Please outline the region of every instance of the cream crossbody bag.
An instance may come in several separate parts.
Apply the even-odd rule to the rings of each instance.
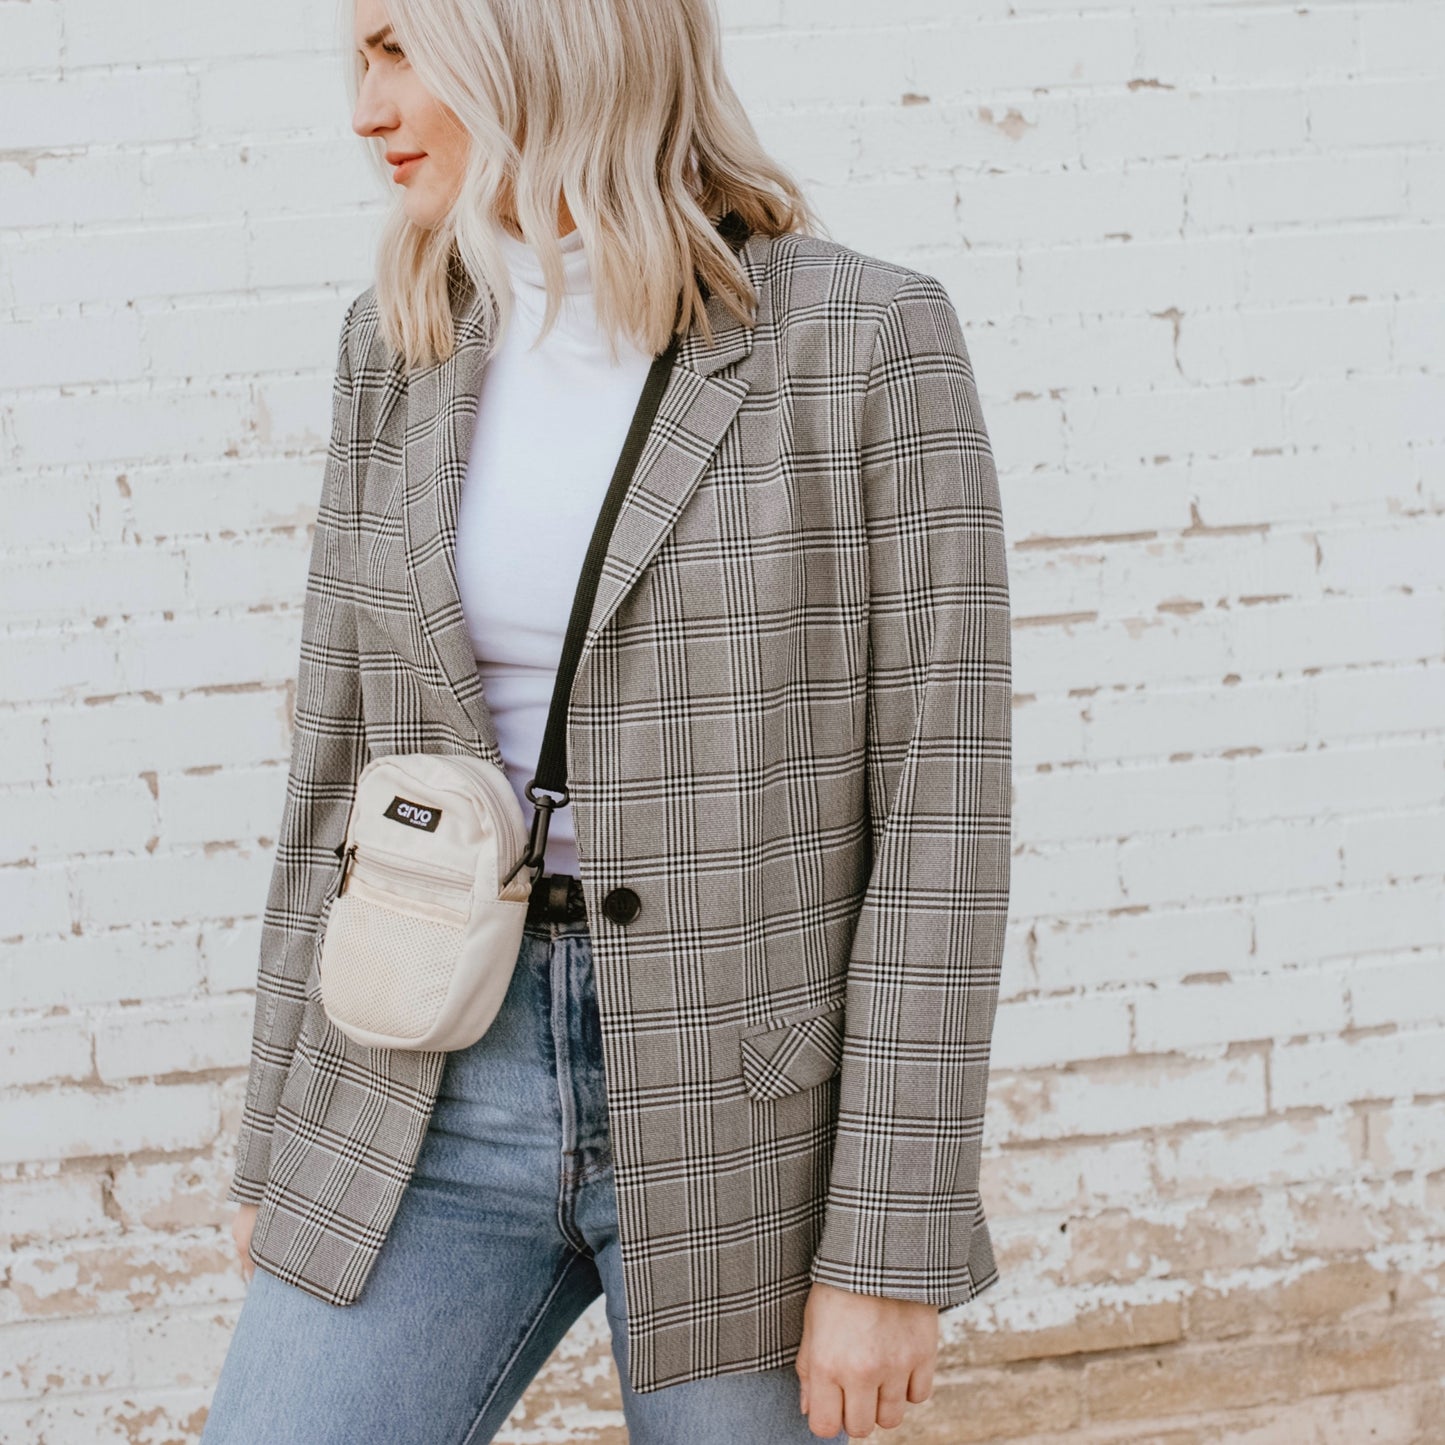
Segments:
[[[414,753],[379,756],[360,772],[342,844],[338,879],[318,918],[315,949],[324,1011],[337,1028],[358,1044],[385,1049],[456,1050],[478,1041],[500,1010],[518,958],[532,887],[542,872],[550,811],[567,803],[565,742],[567,702],[613,524],[682,340],[678,335],[652,363],[588,547],[556,677],[537,773],[524,790],[535,807],[530,834],[511,783],[502,767],[472,755]],[[539,785],[561,798],[537,795]]]

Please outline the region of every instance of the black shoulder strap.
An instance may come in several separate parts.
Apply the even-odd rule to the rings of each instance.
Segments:
[[[522,866],[534,868],[533,881],[541,875],[551,810],[570,801],[567,788],[566,731],[568,703],[605,556],[615,521],[683,339],[681,333],[675,333],[666,350],[655,356],[648,373],[589,542],[572,607],[555,681],[537,770],[524,791],[535,807],[527,850],[506,876],[504,887]],[[751,234],[748,225],[737,211],[729,211],[715,225],[732,249],[737,251]],[[538,797],[535,788],[561,794],[560,798]]]
[[[566,711],[576,667],[584,641],[605,556],[618,512],[658,407],[681,342],[676,335],[668,346],[651,364],[585,554],[558,667],[539,763],[532,783],[552,791],[566,792]]]
[[[676,333],[665,351],[655,356],[648,372],[585,555],[558,666],[538,766],[525,791],[535,808],[528,850],[507,875],[507,882],[523,864],[535,868],[534,879],[541,873],[550,811],[569,802],[566,784],[566,728],[568,703],[604,560],[615,521],[668,380],[683,337]],[[556,799],[540,797],[533,791],[537,786],[562,795]]]

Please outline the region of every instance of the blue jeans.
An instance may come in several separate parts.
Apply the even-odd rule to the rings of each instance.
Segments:
[[[478,1445],[490,1441],[576,1318],[603,1292],[630,1440],[635,1445],[732,1445],[736,1442],[819,1445],[799,1407],[800,1384],[793,1366],[692,1381],[639,1395],[627,1383],[625,1303],[600,1030],[587,922],[528,922],[509,991],[493,1024],[475,1045],[448,1054],[438,1097],[416,1168],[361,1297],[352,1306],[333,1306],[257,1267],[249,1285],[202,1435],[203,1445]]]

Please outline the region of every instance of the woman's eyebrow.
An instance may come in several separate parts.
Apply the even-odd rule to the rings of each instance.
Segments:
[[[380,44],[392,31],[392,24],[388,24],[363,40],[362,45],[363,50],[373,48]]]

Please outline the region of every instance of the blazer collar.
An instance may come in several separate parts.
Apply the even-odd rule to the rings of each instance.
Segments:
[[[470,451],[484,361],[485,298],[473,287],[459,313],[454,354],[438,363],[404,373],[399,363],[388,392],[405,407],[402,510],[407,576],[424,638],[446,683],[454,716],[494,762],[501,763],[496,729],[485,699],[460,600],[455,567],[456,518]],[[731,368],[751,353],[756,325],[741,324],[714,294],[705,300],[712,341],[695,326],[684,337],[611,534],[577,668],[580,678],[598,634],[661,546],[742,404],[751,382]],[[770,237],[738,235],[729,216],[722,225],[759,297],[759,318],[765,300],[762,283]],[[544,550],[545,536],[534,541]]]

